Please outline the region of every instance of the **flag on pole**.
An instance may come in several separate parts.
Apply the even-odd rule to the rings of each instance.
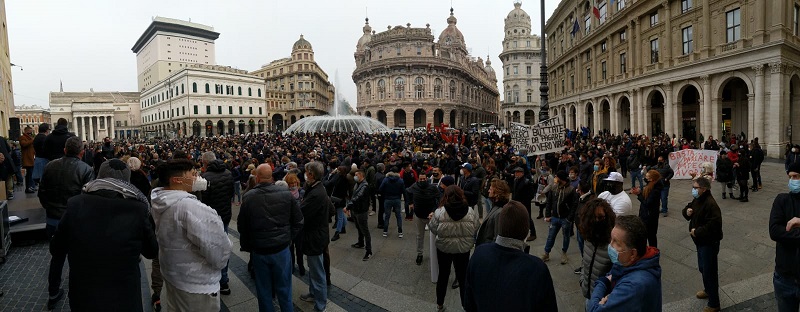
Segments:
[[[592,5],[592,11],[595,16],[599,21],[600,18],[600,12],[596,4],[596,1],[593,0]]]
[[[576,17],[573,26],[573,28],[571,32],[571,35],[574,36],[580,31],[580,26]]]

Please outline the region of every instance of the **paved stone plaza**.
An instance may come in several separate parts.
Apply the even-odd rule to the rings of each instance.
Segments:
[[[431,284],[427,240],[423,266],[417,266],[414,262],[416,254],[415,239],[416,232],[412,222],[403,221],[405,238],[398,239],[395,219],[390,220],[390,234],[388,238],[381,237],[381,230],[375,228],[377,219],[374,215],[370,220],[375,255],[370,261],[362,262],[363,250],[355,250],[349,246],[357,240],[357,233],[352,224],[348,225],[348,232],[330,245],[333,285],[330,289],[329,311],[435,311],[435,284]],[[774,242],[769,239],[767,228],[768,217],[773,199],[778,192],[786,192],[786,179],[782,163],[766,162],[762,169],[764,173],[763,190],[751,194],[749,203],[719,199],[718,183],[712,186],[714,194],[722,208],[725,237],[721,244],[720,257],[720,270],[721,300],[724,311],[772,311],[776,309],[773,295],[772,276],[774,265]],[[688,234],[688,224],[680,214],[680,210],[691,198],[689,181],[675,181],[671,186],[669,216],[660,220],[659,241],[661,256],[664,311],[701,311],[706,302],[694,298],[695,292],[703,287],[697,268],[696,250]],[[0,287],[6,294],[0,298],[0,311],[42,311],[45,305],[47,265],[50,257],[44,240],[25,242],[30,246],[13,246],[6,263],[0,265]],[[223,297],[223,311],[258,311],[254,285],[246,271],[247,254],[239,251],[238,233],[235,219],[231,224],[230,238],[234,243],[234,252],[230,262],[232,295]],[[573,272],[581,259],[573,237],[568,254],[571,262],[562,266],[557,259],[548,263],[555,285],[559,309],[563,311],[582,311],[583,303],[577,276]],[[307,279],[295,275],[293,293],[296,309],[302,311],[311,311],[311,304],[299,300],[299,295],[307,291]],[[531,244],[533,254],[541,256],[547,233],[547,224],[541,220],[536,220],[538,239]],[[38,199],[18,192],[17,199],[10,202],[11,214],[16,210],[38,204]],[[148,312],[150,260],[142,261],[143,282],[143,299]],[[448,288],[446,303],[449,311],[460,311],[458,291]],[[63,300],[55,311],[68,311],[68,300]],[[234,207],[234,218],[238,213],[238,207]],[[638,201],[634,200],[634,206],[638,208]],[[63,287],[68,288],[66,278]]]

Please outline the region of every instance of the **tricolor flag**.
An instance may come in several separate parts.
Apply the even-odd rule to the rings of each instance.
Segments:
[[[600,12],[597,6],[595,1],[593,0],[592,7],[592,11],[595,16],[599,21],[600,18]]]

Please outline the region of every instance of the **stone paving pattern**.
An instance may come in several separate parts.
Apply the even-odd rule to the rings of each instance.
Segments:
[[[425,238],[424,264],[420,267],[414,264],[416,253],[416,231],[412,222],[402,221],[406,238],[398,239],[395,219],[390,221],[389,238],[381,237],[381,230],[376,229],[377,215],[369,219],[375,257],[366,262],[360,261],[364,251],[350,248],[357,238],[357,233],[352,223],[348,224],[348,233],[330,245],[334,286],[330,291],[329,311],[435,311],[435,284],[430,282],[428,242]],[[762,166],[764,189],[750,195],[750,203],[719,199],[719,184],[712,185],[712,191],[722,208],[725,237],[721,244],[720,258],[720,283],[723,311],[775,311],[772,277],[775,243],[768,238],[767,223],[772,201],[777,193],[786,191],[786,178],[782,163],[768,162]],[[670,216],[660,219],[659,246],[661,251],[662,279],[664,311],[701,311],[706,302],[695,298],[693,294],[703,286],[698,272],[695,247],[688,235],[688,224],[680,214],[680,209],[691,200],[689,180],[674,180],[670,194]],[[6,263],[0,266],[0,286],[6,295],[0,298],[0,311],[42,311],[47,300],[46,280],[49,257],[46,241],[30,246],[14,246]],[[234,253],[230,264],[232,296],[223,296],[223,311],[256,311],[255,288],[246,271],[247,254],[239,251],[238,236],[235,219],[231,224],[231,239],[234,243]],[[558,260],[558,248],[554,248],[556,257],[548,263],[555,285],[559,309],[563,311],[582,311],[584,300],[580,293],[578,278],[572,271],[579,265],[580,257],[574,237],[568,252],[570,263],[562,266]],[[293,294],[295,306],[298,311],[311,311],[311,305],[298,299],[299,295],[308,291],[306,278],[295,276]],[[535,219],[538,239],[530,244],[533,255],[541,256],[547,233],[547,223]],[[448,288],[445,304],[450,311],[460,311],[458,291]],[[68,299],[60,302],[56,311],[68,311]],[[10,202],[12,214],[16,206],[29,206],[29,204],[17,204],[21,197]],[[150,263],[145,259],[143,269],[149,278]],[[238,214],[238,207],[234,206],[234,219]],[[633,199],[634,207],[638,207],[638,201]],[[149,295],[149,287],[144,287],[145,292]],[[66,291],[68,281],[62,284]],[[626,178],[626,188],[631,185]],[[560,246],[560,236],[555,242]],[[452,272],[450,282],[455,278]]]

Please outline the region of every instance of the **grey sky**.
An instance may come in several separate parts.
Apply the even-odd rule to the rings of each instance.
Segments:
[[[273,60],[289,56],[292,44],[303,34],[313,45],[317,62],[328,74],[332,83],[338,68],[340,94],[355,105],[355,86],[350,75],[355,67],[353,56],[356,42],[361,35],[367,8],[371,26],[378,32],[385,31],[388,25],[395,26],[411,23],[414,28],[430,23],[436,37],[445,28],[451,0],[405,0],[401,1],[373,0],[314,0],[310,1],[248,0],[215,1],[209,0],[139,0],[135,1],[89,0],[6,0],[7,22],[12,63],[22,66],[23,70],[13,69],[15,104],[48,106],[48,92],[58,91],[60,79],[66,91],[136,91],[136,62],[131,47],[150,23],[153,16],[176,18],[213,26],[220,36],[216,43],[217,63],[252,71]],[[513,0],[453,0],[454,13],[472,55],[485,58],[488,53],[502,83],[502,71],[498,57],[503,39],[503,20],[513,7]],[[533,17],[533,32],[540,34],[539,1],[523,1],[523,8]],[[546,15],[550,17],[559,0],[546,0]]]

